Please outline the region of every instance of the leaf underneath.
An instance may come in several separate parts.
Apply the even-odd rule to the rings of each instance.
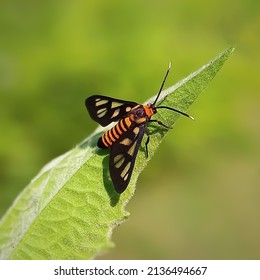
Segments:
[[[108,151],[97,149],[96,144],[97,140],[105,130],[99,127],[96,131],[75,148],[46,165],[17,198],[0,222],[0,259],[90,259],[113,246],[111,236],[113,228],[128,217],[125,207],[135,190],[137,178],[152,156],[165,135],[168,131],[159,127],[154,130],[149,145],[149,158],[146,159],[145,154],[144,143],[139,151],[131,181],[126,191],[121,195],[116,194],[110,179],[108,169]],[[214,59],[175,85],[163,91],[160,105],[173,107],[185,112],[206,86],[215,76],[235,48],[231,47],[221,53]],[[172,126],[180,115],[161,109],[157,118],[168,125]]]

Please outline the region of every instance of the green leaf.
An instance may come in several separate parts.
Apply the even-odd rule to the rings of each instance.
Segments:
[[[46,165],[17,198],[0,222],[0,255],[2,259],[90,259],[113,246],[111,236],[113,228],[127,218],[129,214],[125,211],[125,206],[134,192],[138,176],[152,156],[168,130],[154,124],[149,125],[149,130],[152,135],[149,145],[149,159],[145,158],[145,151],[143,142],[140,149],[131,181],[126,191],[120,195],[115,192],[109,176],[108,167],[109,151],[96,148],[96,141],[105,130],[99,127],[96,131],[75,148]],[[231,47],[220,54],[213,60],[172,87],[163,91],[160,105],[173,107],[183,111],[187,110],[199,94],[214,77],[235,48]],[[179,115],[171,111],[162,109],[158,111],[157,119],[170,126],[175,122]]]

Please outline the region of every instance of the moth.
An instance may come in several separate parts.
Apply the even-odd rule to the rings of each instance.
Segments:
[[[148,158],[148,145],[150,138],[147,129],[147,124],[153,122],[167,129],[171,128],[160,121],[156,119],[151,119],[151,117],[157,113],[157,109],[168,109],[190,118],[193,119],[193,117],[174,108],[163,106],[155,106],[159,98],[163,88],[171,67],[171,63],[170,63],[158,93],[153,103],[145,105],[142,105],[135,102],[117,99],[100,95],[94,95],[89,97],[85,100],[85,104],[91,118],[102,126],[106,126],[113,122],[117,122],[117,124],[106,132],[98,139],[97,146],[102,149],[110,149],[109,169],[110,175],[115,189],[118,194],[124,192],[128,185],[134,168],[136,157],[142,141],[144,134],[148,135],[145,143],[146,151],[146,155]]]

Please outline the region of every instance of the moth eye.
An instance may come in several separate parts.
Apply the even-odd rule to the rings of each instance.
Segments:
[[[101,108],[103,109],[99,109],[97,112],[97,116],[100,118],[101,118],[107,113],[107,109],[105,108]]]

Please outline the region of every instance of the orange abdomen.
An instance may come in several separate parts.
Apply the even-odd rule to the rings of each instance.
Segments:
[[[102,149],[108,148],[118,139],[119,139],[121,135],[129,129],[132,124],[132,115],[129,116],[122,119],[112,128],[103,134],[99,139],[97,145],[100,148],[104,148]]]

